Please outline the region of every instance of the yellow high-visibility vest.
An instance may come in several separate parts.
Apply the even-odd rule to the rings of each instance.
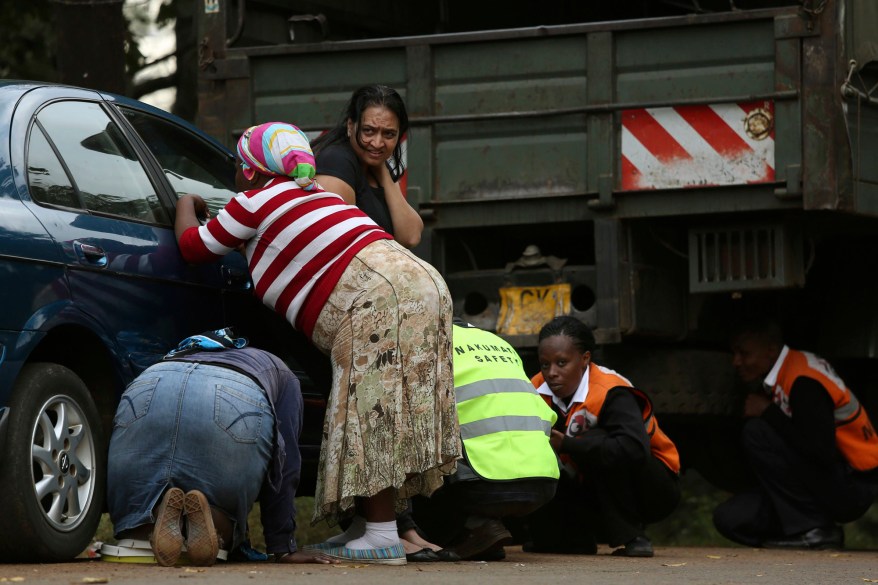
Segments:
[[[503,339],[487,331],[455,324],[453,328],[453,360],[456,401],[462,441],[466,460],[475,473],[484,479],[496,481],[539,478],[556,479],[560,476],[557,457],[549,442],[550,431],[558,417],[538,394],[523,370],[521,359],[515,350]]]

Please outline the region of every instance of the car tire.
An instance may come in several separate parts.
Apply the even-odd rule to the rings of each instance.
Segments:
[[[98,411],[84,382],[70,369],[54,363],[32,363],[24,366],[14,386],[10,402],[5,447],[0,466],[0,484],[3,494],[0,500],[0,560],[8,562],[54,562],[71,560],[87,548],[95,533],[104,507],[107,447]]]

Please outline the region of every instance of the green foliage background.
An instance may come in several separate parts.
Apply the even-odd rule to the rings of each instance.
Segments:
[[[27,2],[16,2],[10,1],[0,2],[0,34],[0,78],[17,79],[30,79],[46,81],[55,81],[57,76],[54,64],[55,60],[55,36],[47,33],[51,28],[51,10],[49,0],[31,0]]]
[[[0,79],[13,79],[58,82],[56,59],[57,55],[55,27],[63,25],[54,21],[51,2],[47,0],[33,0],[21,1],[5,0],[0,3]],[[144,33],[150,21],[147,2],[127,2],[122,8],[128,25],[125,35],[125,53],[126,75],[130,85],[136,72],[140,71],[147,63],[139,48],[139,39]],[[173,13],[169,0],[164,1],[156,21],[160,25],[168,21]]]

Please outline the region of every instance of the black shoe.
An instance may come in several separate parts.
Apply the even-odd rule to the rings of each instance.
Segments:
[[[615,550],[611,553],[614,556],[639,557],[654,557],[654,551],[650,540],[645,536],[637,536],[628,542],[622,547]]]
[[[428,548],[424,548],[414,553],[406,553],[406,560],[409,562],[436,562],[442,560],[436,552]]]
[[[440,561],[447,562],[458,562],[463,559],[454,551],[446,548],[444,548],[434,552],[438,557]]]
[[[485,561],[489,562],[502,561],[507,557],[503,546],[496,546],[471,557],[467,560],[476,561]]]
[[[815,550],[840,549],[844,548],[844,536],[842,528],[838,526],[825,527],[827,528],[818,527],[799,534],[772,540],[767,540],[762,544],[767,548],[811,549]]]
[[[491,518],[485,518],[483,522],[475,528],[469,530],[450,548],[463,559],[468,559],[495,547],[501,547],[512,543],[512,535],[499,520]]]

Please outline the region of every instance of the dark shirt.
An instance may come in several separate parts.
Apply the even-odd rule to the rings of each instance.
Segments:
[[[773,403],[764,411],[762,418],[767,422],[795,449],[808,460],[812,461],[821,466],[837,465],[840,461],[835,439],[834,404],[828,392],[817,380],[800,375],[790,388],[789,401],[791,416],[785,415],[778,406]]]
[[[174,359],[174,361],[188,361],[229,367],[252,378],[265,392],[275,414],[275,440],[272,459],[259,496],[261,517],[267,552],[274,554],[298,551],[295,538],[296,524],[295,494],[300,480],[301,460],[298,443],[302,425],[303,409],[303,400],[298,379],[279,358],[267,352],[253,348],[245,348],[193,353]]]
[[[634,468],[642,464],[650,454],[650,441],[645,429],[641,409],[632,393],[623,387],[616,387],[608,391],[601,409],[596,426],[575,437],[566,436],[562,443],[561,452],[569,454],[579,468]],[[566,416],[553,405],[559,415],[560,430],[564,430]]]
[[[357,206],[390,235],[394,234],[392,220],[382,187],[369,185],[366,172],[350,144],[342,142],[329,145],[322,149],[316,156],[316,166],[317,174],[332,176],[345,182],[352,188],[355,194],[355,202]]]

